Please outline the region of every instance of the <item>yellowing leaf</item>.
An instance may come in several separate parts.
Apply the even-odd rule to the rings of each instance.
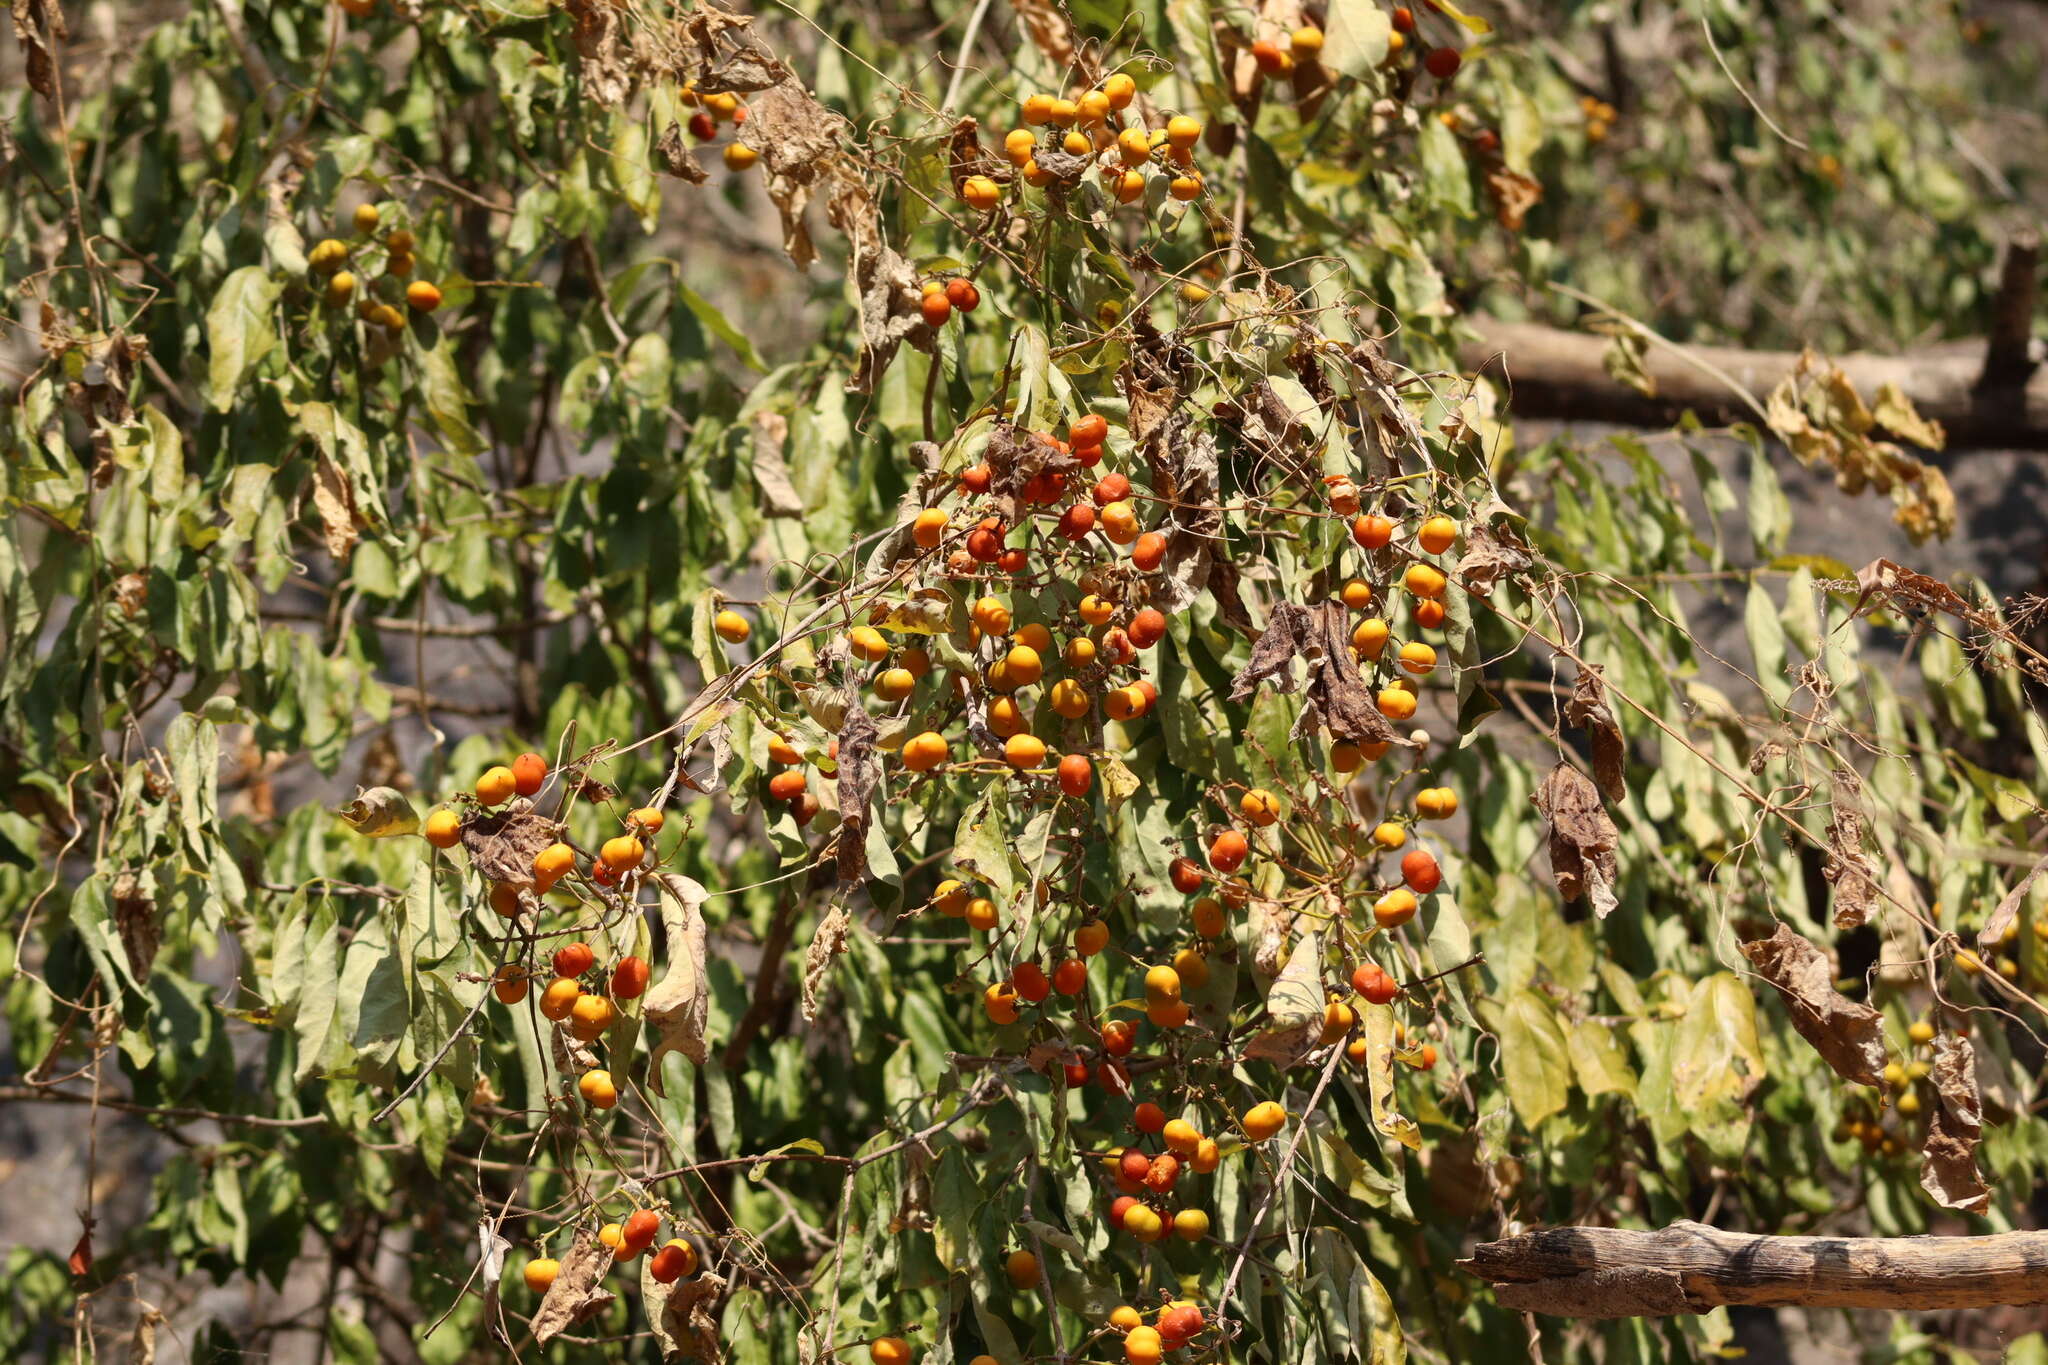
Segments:
[[[358,833],[370,838],[385,838],[416,833],[420,825],[418,815],[404,794],[392,788],[382,786],[359,790],[355,799],[331,812]]]
[[[1375,1128],[1381,1135],[1417,1151],[1421,1149],[1420,1132],[1414,1122],[1399,1113],[1394,1106],[1394,1044],[1396,1022],[1392,1006],[1368,1003],[1362,1005],[1366,1040],[1368,1048],[1367,1073],[1372,1117]]]

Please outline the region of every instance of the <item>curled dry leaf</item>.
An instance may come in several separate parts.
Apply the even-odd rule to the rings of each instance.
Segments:
[[[117,932],[130,967],[137,981],[147,981],[161,942],[161,923],[149,885],[133,869],[123,869],[115,877],[111,887],[111,896]]]
[[[1542,186],[1539,181],[1501,165],[1488,169],[1485,178],[1485,188],[1493,203],[1496,219],[1502,227],[1511,232],[1521,231],[1526,214],[1542,200]]]
[[[1827,830],[1827,847],[1823,865],[1823,877],[1835,890],[1834,924],[1846,930],[1867,923],[1876,907],[1877,885],[1873,867],[1862,846],[1865,817],[1860,801],[1861,781],[1848,767],[1838,767],[1832,771],[1830,796],[1831,818]]]
[[[359,520],[353,491],[347,476],[332,460],[323,455],[317,459],[312,499],[321,520],[326,548],[338,565],[346,565],[356,542]]]
[[[840,148],[846,122],[791,81],[759,91],[749,102],[749,119],[745,126],[744,142],[760,154],[764,189],[780,214],[786,252],[799,268],[807,268],[816,254],[803,221],[815,186],[822,180],[858,179],[844,164]]]
[[[1245,1057],[1271,1061],[1287,1069],[1298,1064],[1317,1046],[1323,1024],[1326,999],[1322,981],[1322,945],[1319,936],[1312,932],[1300,938],[1267,993],[1266,1010],[1272,1026],[1251,1038],[1245,1049]]]
[[[804,500],[794,487],[784,454],[788,431],[788,418],[781,413],[765,409],[754,413],[750,424],[753,432],[752,464],[755,481],[761,490],[768,515],[782,517],[801,517],[806,510]]]
[[[28,86],[46,99],[55,100],[55,68],[50,45],[52,40],[61,41],[68,36],[61,6],[54,0],[12,0],[11,9],[14,33],[23,55]]]
[[[1073,61],[1077,49],[1074,31],[1061,6],[1051,0],[1011,0],[1011,4],[1038,51],[1058,70],[1066,69]]]
[[[1533,562],[1526,546],[1512,531],[1483,524],[1471,527],[1467,533],[1467,544],[1457,564],[1458,577],[1468,592],[1481,597],[1489,597],[1501,579],[1528,571]]]
[[[1367,1077],[1372,1119],[1376,1130],[1383,1136],[1419,1152],[1422,1145],[1420,1130],[1415,1121],[1398,1112],[1394,1076],[1397,1020],[1392,1006],[1362,1002],[1364,1031],[1367,1047]]]
[[[1008,525],[1016,525],[1027,510],[1024,494],[1027,485],[1041,474],[1075,474],[1083,470],[1079,460],[1044,433],[1020,430],[1013,424],[1004,421],[993,429],[982,456],[989,469],[993,512]]]
[[[1312,607],[1287,602],[1275,606],[1249,660],[1233,681],[1232,701],[1244,701],[1261,682],[1270,682],[1281,692],[1292,692],[1296,686],[1291,664],[1297,656],[1307,665],[1306,701],[1294,729],[1297,737],[1320,724],[1338,739],[1361,743],[1412,744],[1407,737],[1398,735],[1379,710],[1350,650],[1345,609],[1340,602],[1327,601]]]
[[[1941,1206],[1981,1214],[1989,1205],[1989,1191],[1977,1167],[1974,1155],[1982,1133],[1982,1109],[1972,1046],[1966,1038],[1944,1034],[1935,1039],[1931,1076],[1939,1101],[1931,1117],[1923,1152],[1922,1186]]]
[[[587,1321],[613,1303],[614,1295],[598,1286],[615,1260],[613,1250],[601,1242],[589,1226],[579,1227],[573,1247],[560,1258],[558,1273],[531,1320],[535,1341],[543,1345],[568,1327]]]
[[[681,124],[671,121],[657,139],[655,151],[664,170],[670,175],[694,185],[704,184],[707,180],[707,174],[685,142]]]
[[[1930,576],[1906,568],[1887,558],[1877,558],[1856,573],[1859,597],[1852,614],[1861,615],[1872,602],[1891,602],[1909,610],[1941,612],[1967,620],[1973,612],[1969,602],[1947,584]]]
[[[602,106],[616,107],[630,95],[633,87],[633,56],[622,28],[626,13],[606,0],[565,0],[564,7],[573,20],[572,36],[580,58],[579,76],[583,93]]]
[[[1218,499],[1218,455],[1214,441],[1205,430],[1188,434],[1184,421],[1177,420],[1166,427],[1165,451],[1154,467],[1164,466],[1174,493],[1160,495],[1169,498],[1170,511],[1162,529],[1167,536],[1167,547],[1152,602],[1166,613],[1181,612],[1196,601],[1215,576],[1216,565],[1227,563],[1225,521]]]
[[[462,827],[462,842],[477,873],[489,880],[523,888],[534,884],[534,857],[558,839],[559,825],[537,814],[522,800],[500,813],[466,820]]]
[[[1565,717],[1570,724],[1587,732],[1593,752],[1594,775],[1601,792],[1609,802],[1618,804],[1626,798],[1625,758],[1626,746],[1619,724],[1608,701],[1601,667],[1589,664],[1582,666],[1565,708]]]
[[[871,394],[905,340],[930,348],[935,344],[932,330],[922,317],[915,269],[886,243],[874,201],[864,186],[850,176],[843,179],[827,202],[827,216],[848,238],[861,313],[862,347],[856,367],[846,386],[849,393]]]
[[[1294,911],[1274,902],[1262,899],[1254,902],[1251,913],[1254,946],[1253,957],[1255,970],[1264,976],[1277,976],[1282,969],[1284,952],[1296,918]],[[1326,909],[1333,908],[1335,915],[1341,918],[1343,905],[1333,896],[1326,896]]]
[[[866,841],[874,792],[881,779],[881,765],[876,749],[876,724],[860,705],[849,706],[839,733],[838,767],[836,783],[841,822],[836,851],[840,881],[854,884],[864,879],[867,870]]]
[[[988,153],[980,141],[978,121],[971,117],[962,117],[957,121],[948,141],[948,171],[950,183],[955,193],[959,193],[966,180],[974,175],[985,175],[1002,183],[1011,179],[1011,168],[1008,163],[999,161]]]
[[[953,628],[954,602],[953,596],[942,588],[915,588],[901,601],[879,601],[869,612],[868,623],[884,631],[923,635],[950,634]]]
[[[2001,900],[1987,921],[1979,936],[1979,944],[1988,949],[1999,947],[2008,930],[2017,919],[2019,909],[2034,881],[2048,870],[2048,855],[2044,855]]]
[[[333,814],[361,835],[371,838],[385,838],[415,833],[419,828],[419,818],[403,792],[391,787],[372,787],[359,790],[353,800],[334,810]]]
[[[657,1095],[663,1094],[662,1061],[670,1051],[680,1052],[693,1063],[703,1065],[708,1057],[707,1025],[710,990],[706,967],[706,929],[701,909],[709,894],[701,884],[681,875],[661,874],[651,878],[666,898],[661,902],[668,970],[644,996],[643,1013],[657,1033],[647,1064],[648,1083]]]
[[[706,1272],[675,1286],[658,1312],[661,1333],[679,1348],[684,1357],[696,1359],[702,1365],[720,1365],[724,1358],[717,1310],[727,1282],[720,1277]]]
[[[848,912],[843,905],[834,904],[821,921],[806,954],[803,982],[803,1017],[807,1023],[815,1021],[823,984],[833,959],[845,950],[850,920]]]
[[[1795,1028],[1839,1075],[1857,1084],[1879,1087],[1887,1057],[1881,1012],[1847,998],[1835,990],[1836,966],[1828,955],[1782,922],[1770,938],[1742,942],[1741,949],[1762,977],[1780,992]]]
[[[712,5],[697,6],[678,23],[677,35],[691,51],[683,66],[692,81],[702,89],[742,93],[758,91],[791,79],[792,73],[752,31],[753,19]]]
[[[1585,897],[1602,920],[1618,906],[1615,888],[1618,877],[1618,830],[1603,807],[1593,782],[1572,765],[1559,761],[1537,792],[1534,800],[1549,824],[1549,848],[1554,878],[1561,895],[1569,902]]]
[[[1843,369],[1807,350],[1765,401],[1766,423],[1804,465],[1826,464],[1834,470],[1838,486],[1851,496],[1868,489],[1891,496],[1895,520],[1916,543],[1954,532],[1957,512],[1954,495],[1941,470],[1924,462],[1893,443],[1875,438],[1881,425],[1913,441],[1937,443],[1944,439],[1940,426],[1922,419],[1900,393],[1881,394],[1882,412],[1873,412],[1864,402]]]

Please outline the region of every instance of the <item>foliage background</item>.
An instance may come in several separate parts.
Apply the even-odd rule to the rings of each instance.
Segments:
[[[326,813],[359,785],[399,784],[424,811],[506,753],[655,736],[732,660],[707,628],[720,593],[760,603],[757,641],[862,570],[844,548],[892,524],[925,434],[957,465],[1018,335],[1072,351],[1036,372],[1045,412],[1121,411],[1104,302],[1130,308],[1138,250],[1216,284],[1201,224],[1047,233],[1044,292],[978,253],[945,189],[943,99],[969,7],[763,11],[767,40],[871,148],[889,236],[926,270],[978,265],[985,310],[947,334],[928,434],[925,355],[905,350],[872,399],[843,393],[859,323],[839,235],[798,275],[757,175],[688,186],[659,173],[660,89],[613,106],[595,97],[566,12],[541,4],[429,6],[356,24],[321,6],[247,4],[248,45],[287,86],[271,106],[216,7],[69,6],[63,111],[8,80],[0,274],[10,301],[0,619],[0,899],[9,923],[5,1121],[20,1140],[8,1211],[97,1209],[94,1274],[73,1284],[68,1219],[10,1250],[0,1338],[11,1358],[79,1359],[153,1333],[159,1359],[500,1359],[463,1284],[485,1210],[532,1208],[505,1229],[524,1253],[624,1175],[781,1150],[789,1161],[656,1182],[735,1279],[721,1332],[735,1360],[798,1359],[800,1322],[841,1343],[913,1322],[936,1353],[1052,1351],[1044,1304],[1007,1293],[997,1262],[1025,1215],[1047,1228],[1070,1333],[1120,1295],[1216,1292],[1230,1256],[1207,1244],[1149,1257],[1103,1231],[1047,1084],[1027,1075],[922,1159],[877,1161],[851,1186],[792,1142],[855,1154],[947,1118],[973,1080],[948,1059],[1020,1047],[987,1026],[953,925],[896,917],[928,895],[983,784],[960,780],[892,813],[890,859],[827,986],[829,1028],[800,1022],[799,959],[831,897],[798,869],[819,842],[755,801],[765,736],[736,713],[730,794],[680,805],[675,869],[710,886],[713,1063],[669,1062],[670,1091],[594,1142],[535,1121],[546,1050],[500,1010],[384,1123],[371,1120],[476,1002],[499,923],[418,840],[362,841]],[[1454,651],[1460,686],[1427,692],[1433,767],[1469,812],[1440,846],[1449,877],[1405,947],[1417,970],[1487,956],[1414,1015],[1445,1061],[1399,1083],[1424,1153],[1381,1144],[1360,1082],[1336,1083],[1247,1286],[1245,1359],[1497,1358],[1530,1332],[1452,1267],[1465,1245],[1519,1220],[1895,1234],[2038,1224],[2041,939],[2018,938],[2016,994],[1956,973],[1938,931],[1972,931],[2038,855],[2044,736],[2017,638],[1857,609],[1839,581],[1878,552],[1940,572],[1987,609],[2035,586],[2016,512],[2037,466],[1963,456],[1961,543],[1912,548],[1874,510],[1744,433],[1509,433],[1480,399],[1471,442],[1439,438],[1460,310],[1577,317],[1557,280],[1684,339],[1885,349],[1976,332],[2004,233],[2040,217],[2043,139],[2038,11],[1652,5],[1512,8],[1452,94],[1391,118],[1350,87],[1304,123],[1272,99],[1208,178],[1225,223],[1242,197],[1252,256],[1284,269],[1231,281],[1260,307],[1279,283],[1308,293],[1329,336],[1382,333],[1440,397],[1421,406],[1447,505],[1470,507],[1490,477],[1541,558]],[[1876,1106],[1825,1071],[1733,947],[1777,917],[1832,940],[1818,858],[1740,794],[1751,783],[1823,842],[1835,764],[1864,772],[1871,852],[1898,903],[1833,945],[1906,1057],[1904,1028],[1940,995],[1976,1044],[1993,1118],[1981,1158],[1996,1195],[1984,1220],[1933,1209],[1912,1156],[1869,1155],[1836,1125]],[[1085,871],[1098,895],[1201,822],[1201,784],[1269,776],[1314,791],[1304,753],[1262,770],[1244,736],[1284,733],[1284,719],[1210,695],[1244,653],[1200,606],[1160,663],[1170,705],[1129,757],[1142,781]],[[1561,627],[1631,700],[1620,911],[1598,923],[1557,901],[1529,793],[1560,749],[1553,688],[1576,672],[1514,624]],[[1544,1359],[1664,1360],[1823,1339],[1875,1361],[2044,1354],[2026,1315],[1839,1320],[1545,1326]],[[380,366],[312,298],[294,261],[366,199],[413,226],[448,302]],[[1075,5],[1079,33],[1160,62],[1162,105],[1222,112],[1207,7]],[[998,6],[968,52],[960,102],[995,132],[1055,72]],[[1501,138],[1545,193],[1519,234],[1497,224],[1469,144],[1432,116],[1449,106]],[[1238,326],[1203,341],[1202,405],[1286,373],[1264,331]],[[1255,601],[1301,595],[1340,539],[1268,550]],[[633,1294],[565,1359],[653,1359]],[[1248,1160],[1203,1193],[1230,1248],[1247,1232],[1260,1178]],[[1164,894],[1120,911],[1119,938],[1154,956],[1186,937]],[[609,758],[600,779],[643,795],[668,772],[666,741]],[[1212,1081],[1229,1107],[1316,1083],[1257,1069]],[[778,516],[763,432],[776,433],[801,516]],[[1481,663],[1499,715],[1453,748]],[[1233,473],[1253,506],[1289,497],[1247,461]],[[1186,309],[1167,288],[1151,304],[1160,326],[1224,317]],[[1828,713],[1791,681],[1809,660],[1825,671]],[[1386,776],[1347,798],[1372,812],[1397,793]],[[1583,95],[1618,114],[1592,141]],[[104,349],[118,324],[149,356]],[[161,943],[132,957],[138,915]]]

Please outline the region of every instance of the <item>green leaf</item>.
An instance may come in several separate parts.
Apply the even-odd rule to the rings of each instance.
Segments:
[[[992,781],[984,789],[978,800],[962,817],[956,830],[953,861],[963,872],[978,878],[989,886],[998,905],[1007,905],[1015,896],[1017,881],[1006,823],[1007,800],[1005,783]]]
[[[301,934],[306,948],[296,984],[292,1022],[298,1053],[294,1081],[302,1083],[321,1067],[339,1009],[339,930],[333,899],[322,896],[313,904]]]
[[[748,368],[758,373],[766,373],[768,367],[747,335],[733,326],[720,309],[679,281],[676,287],[679,299],[705,329],[726,344]]]
[[[1419,136],[1419,157],[1423,196],[1432,205],[1461,217],[1471,218],[1475,213],[1469,169],[1463,150],[1455,134],[1437,118],[1424,118]]]
[[[1635,1079],[1627,1064],[1626,1055],[1611,1026],[1589,1019],[1576,1021],[1568,1035],[1568,1048],[1573,1071],[1580,1089],[1589,1097],[1612,1092],[1632,1097],[1635,1087]]]
[[[205,317],[208,346],[208,399],[213,410],[224,412],[231,407],[245,378],[280,342],[272,313],[284,286],[263,266],[245,266],[231,273],[217,291]]]
[[[1571,1074],[1566,1039],[1555,1008],[1547,997],[1527,987],[1512,992],[1504,1007],[1497,1008],[1494,1029],[1499,1034],[1504,1078],[1509,1099],[1523,1126],[1530,1129],[1566,1107]]]
[[[1752,437],[1749,469],[1748,516],[1753,548],[1758,559],[1767,562],[1783,551],[1791,525],[1790,505],[1762,439]]]
[[[453,453],[470,456],[480,455],[487,447],[468,419],[468,406],[474,400],[458,373],[450,340],[444,333],[420,355],[426,405],[445,446]]]
[[[1325,41],[1320,60],[1324,66],[1350,77],[1363,78],[1385,60],[1390,43],[1391,23],[1388,11],[1372,0],[1330,0],[1325,26]]]

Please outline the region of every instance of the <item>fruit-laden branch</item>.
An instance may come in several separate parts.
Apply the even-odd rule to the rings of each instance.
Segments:
[[[1647,426],[1668,425],[1689,409],[1708,422],[1756,421],[1757,416],[1710,368],[1740,381],[1755,396],[1769,394],[1798,364],[1799,353],[1687,345],[1682,353],[1652,344],[1641,359],[1655,392],[1648,396],[1611,376],[1606,366],[1607,337],[1530,323],[1507,322],[1481,315],[1469,319],[1481,335],[1461,348],[1460,365],[1508,381],[1511,412],[1526,417],[1559,417]],[[1894,357],[1860,353],[1828,357],[1866,398],[1885,383],[1896,384],[1923,416],[1942,423],[1953,448],[2048,449],[2048,365],[2013,366],[2010,342],[1990,349],[1997,362],[1987,371],[1987,342],[1950,342]]]
[[[1910,1311],[2048,1303],[2048,1232],[2025,1231],[1983,1236],[1844,1238],[1750,1235],[1683,1221],[1657,1231],[1580,1227],[1547,1229],[1478,1245],[1460,1267],[1490,1281],[1504,1307],[1565,1317],[1598,1318],[1700,1314],[1722,1305],[1870,1308]]]

